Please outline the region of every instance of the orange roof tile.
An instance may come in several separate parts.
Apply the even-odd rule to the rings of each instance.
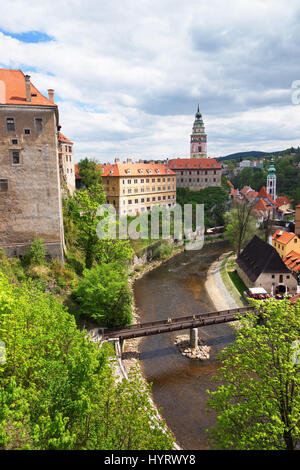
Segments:
[[[41,106],[58,106],[52,102],[38,91],[36,87],[30,82],[31,97],[31,101],[26,101],[25,76],[21,70],[0,69],[0,104],[14,104],[34,106],[34,105]]]
[[[287,232],[280,229],[277,229],[275,233],[273,234],[272,239],[278,241],[279,243],[286,244],[290,242],[294,237],[298,237],[292,232]]]
[[[156,164],[134,163],[117,163],[113,164],[108,164],[100,165],[102,169],[102,176],[150,176],[169,175],[177,175],[169,168],[163,164]]]
[[[258,192],[257,192],[253,190],[249,191],[245,194],[245,197],[256,198],[258,196]]]
[[[277,208],[283,205],[287,205],[291,203],[291,202],[287,197],[283,196],[278,196],[276,199],[276,206]]]
[[[252,191],[252,188],[249,186],[244,186],[240,192],[243,194],[245,194],[250,191]]]
[[[174,170],[179,169],[220,169],[222,168],[220,164],[213,158],[176,158],[178,159],[173,159],[169,160],[168,165],[170,168]]]
[[[275,205],[275,203],[269,194],[268,194],[265,186],[263,186],[260,190],[257,197],[263,198],[267,198],[271,203]]]
[[[294,251],[291,251],[283,260],[286,265],[291,271],[298,272],[300,271],[300,254]]]
[[[261,199],[254,205],[253,210],[258,211],[267,211],[272,210],[272,208],[265,200]]]
[[[59,131],[58,134],[58,141],[63,143],[72,144],[74,144]]]

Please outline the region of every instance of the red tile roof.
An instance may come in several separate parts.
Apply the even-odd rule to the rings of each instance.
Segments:
[[[63,143],[72,144],[74,143],[72,142],[67,138],[59,131],[58,134],[58,141]]]
[[[271,203],[275,205],[275,203],[269,194],[268,194],[265,186],[263,186],[260,190],[257,197],[262,198],[267,198]]]
[[[102,176],[157,176],[161,175],[166,176],[177,175],[169,168],[163,164],[127,163],[117,163],[113,164],[108,164],[100,165],[102,169]]]
[[[253,210],[258,211],[268,211],[272,210],[272,206],[271,206],[263,199],[261,199],[254,205]]]
[[[252,191],[252,188],[249,186],[244,186],[240,192],[243,194],[245,194],[249,192],[250,191]]]
[[[41,106],[51,106],[56,107],[57,105],[52,102],[38,91],[36,87],[30,82],[31,97],[31,101],[26,101],[25,76],[21,70],[0,69],[0,104],[14,104],[34,106],[34,105]]]
[[[169,160],[168,165],[170,168],[175,170],[178,169],[220,169],[222,168],[220,164],[213,158],[176,158],[178,159],[173,159]]]
[[[291,202],[287,197],[283,196],[278,196],[276,199],[276,207],[278,208],[282,206],[283,205],[287,205],[291,203]]]
[[[272,239],[278,241],[279,243],[286,244],[290,242],[294,237],[298,237],[292,232],[287,232],[280,229],[277,229],[275,233],[273,234]]]
[[[247,198],[249,197],[252,198],[256,198],[258,196],[258,192],[257,192],[253,190],[249,191],[245,194],[246,199]]]

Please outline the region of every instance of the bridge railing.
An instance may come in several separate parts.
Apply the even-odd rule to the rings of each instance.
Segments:
[[[239,313],[243,314],[249,311],[253,310],[254,307],[250,306],[249,307],[245,307],[233,309],[203,313],[192,315],[176,317],[169,317],[168,319],[152,321],[153,322],[137,323],[126,327],[106,328],[103,330],[103,334],[107,337],[111,334],[109,333],[116,334],[123,331],[129,332],[131,331],[152,328],[156,328],[174,325],[178,323],[182,324],[186,322],[197,322],[208,319],[214,317],[234,316]],[[189,326],[186,327],[189,328]]]

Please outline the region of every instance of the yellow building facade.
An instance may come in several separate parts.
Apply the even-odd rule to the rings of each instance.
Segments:
[[[300,254],[300,240],[298,236],[294,233],[284,231],[279,229],[273,234],[272,241],[273,246],[282,258],[284,258],[292,251],[296,252],[296,253]]]
[[[123,163],[107,164],[101,165],[103,186],[107,197],[107,203],[113,205],[120,216],[129,215],[134,216],[151,211],[152,207],[157,205],[171,208],[176,205],[176,174],[164,164],[129,163]]]

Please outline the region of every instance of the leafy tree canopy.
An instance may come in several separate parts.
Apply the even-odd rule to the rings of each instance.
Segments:
[[[260,313],[251,312],[244,318],[239,319],[242,327],[238,332],[235,342],[226,348],[221,354],[222,365],[216,378],[221,384],[216,391],[208,392],[210,397],[208,403],[217,413],[217,425],[208,431],[214,447],[220,449],[249,450],[285,450],[299,449],[300,439],[300,364],[295,364],[295,342],[299,341],[300,321],[300,303],[293,305],[287,300],[280,301],[274,300],[252,302]]]

